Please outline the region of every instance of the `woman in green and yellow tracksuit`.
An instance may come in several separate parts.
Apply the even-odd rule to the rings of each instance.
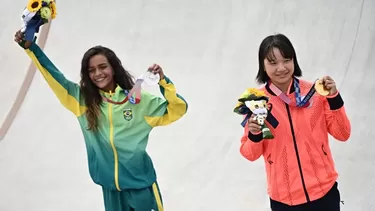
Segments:
[[[77,84],[68,80],[48,58],[35,42],[25,42],[23,34],[18,31],[15,36],[15,40],[26,52],[41,73],[48,84],[63,106],[74,114],[79,121],[86,145],[90,175],[93,181],[102,187],[105,207],[105,211],[163,211],[163,205],[157,182],[155,170],[151,159],[145,150],[150,132],[154,127],[167,125],[181,118],[187,111],[187,102],[177,93],[174,85],[158,65],[151,66],[148,70],[160,75],[159,87],[164,98],[157,97],[143,90],[141,92],[140,101],[134,103],[126,94],[135,86],[131,76],[123,67],[120,60],[112,50],[98,45],[88,50],[83,57],[81,71],[81,83]]]

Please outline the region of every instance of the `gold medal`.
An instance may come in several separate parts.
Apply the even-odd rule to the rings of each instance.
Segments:
[[[325,89],[323,83],[322,79],[320,79],[315,82],[315,86],[314,86],[317,93],[323,96],[327,96],[329,93],[329,91]]]

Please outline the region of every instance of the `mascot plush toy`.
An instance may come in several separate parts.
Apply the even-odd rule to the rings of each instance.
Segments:
[[[263,139],[273,139],[274,137],[269,129],[265,123],[268,116],[269,115],[267,103],[268,103],[268,98],[264,92],[254,88],[249,88],[241,95],[235,108],[234,112],[241,115],[247,115],[242,123],[242,126],[245,126],[247,121],[252,114],[256,114],[254,118],[262,128]],[[274,120],[276,119],[271,119]]]
[[[21,32],[25,34],[25,41],[26,41],[30,42],[34,40],[34,37],[35,33],[39,33],[39,28],[46,23],[48,23],[49,19],[54,19],[56,16],[56,5],[54,1],[52,0],[29,0],[29,2],[27,6],[24,10],[22,14],[22,18],[23,24],[21,30]]]

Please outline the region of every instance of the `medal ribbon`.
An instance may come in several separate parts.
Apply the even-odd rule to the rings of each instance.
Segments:
[[[298,81],[296,78],[294,78],[293,83],[294,88],[295,92],[296,104],[292,104],[292,103],[288,96],[279,89],[272,83],[270,84],[269,88],[282,100],[287,104],[292,106],[301,107],[305,108],[309,106],[309,101],[312,97],[316,91],[314,85],[311,88],[305,97],[302,99],[299,82]]]
[[[108,102],[114,104],[123,104],[129,100],[129,102],[133,104],[137,104],[140,103],[141,97],[141,86],[143,82],[143,79],[137,79],[134,86],[133,87],[130,91],[130,93],[128,90],[124,90],[125,96],[126,96],[125,99],[119,102],[116,102],[109,99],[103,96],[102,97],[103,101]],[[135,93],[135,99],[133,95],[133,94]]]

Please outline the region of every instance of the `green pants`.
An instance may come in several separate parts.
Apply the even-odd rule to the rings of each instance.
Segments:
[[[155,181],[151,187],[147,188],[134,190],[114,191],[102,188],[103,192],[105,211],[163,211],[163,204],[161,196],[158,185]]]

